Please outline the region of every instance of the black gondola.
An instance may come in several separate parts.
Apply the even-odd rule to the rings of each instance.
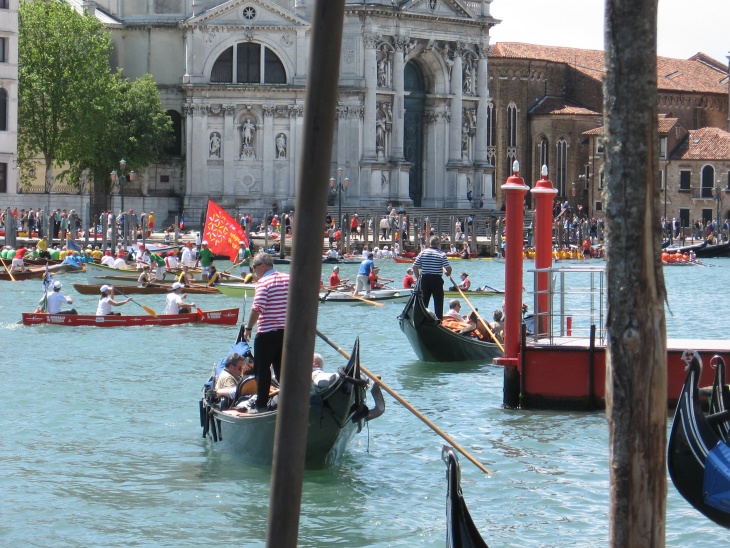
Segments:
[[[668,457],[667,462],[670,476],[679,493],[696,509],[717,524],[730,528],[730,447],[720,437],[710,424],[718,419],[726,419],[725,414],[706,417],[701,407],[698,383],[702,369],[701,359],[695,351],[686,351],[682,359],[688,363],[688,374],[680,396],[672,426],[668,447]]]
[[[305,461],[305,469],[319,469],[335,465],[339,460],[352,437],[363,428],[365,423],[380,416],[384,411],[384,402],[380,388],[361,376],[359,360],[359,340],[357,340],[347,366],[339,368],[335,380],[321,388],[313,389],[310,404]],[[252,377],[242,379],[237,388],[236,395],[229,404],[225,398],[218,398],[212,389],[215,379],[215,375],[204,385],[200,408],[203,436],[211,439],[219,446],[230,450],[245,462],[258,465],[271,466],[274,449],[274,435],[277,417],[276,409],[256,414],[248,414],[243,405],[239,405],[239,394],[255,393],[255,389],[247,390],[247,383],[256,380]],[[229,353],[237,352],[245,356],[249,351],[247,343],[242,341],[242,332]],[[368,392],[372,393],[376,406],[370,409],[365,405]],[[311,358],[306,365],[311,368]]]
[[[405,334],[418,358],[423,361],[446,362],[479,361],[490,361],[496,357],[502,356],[502,352],[497,344],[462,335],[440,325],[439,321],[424,307],[419,290],[415,290],[412,294],[403,311],[398,317],[401,329]]]
[[[459,459],[451,446],[442,446],[442,459],[447,465],[447,489],[446,512],[447,534],[447,548],[487,548],[487,544],[482,538],[472,519],[462,495]]]
[[[730,257],[730,242],[723,243],[712,245],[708,244],[699,249],[695,251],[697,258],[707,258]]]

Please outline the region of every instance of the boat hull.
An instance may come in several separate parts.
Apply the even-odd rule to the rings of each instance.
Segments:
[[[150,286],[146,287],[134,286],[123,286],[123,292],[126,294],[166,294],[173,290],[168,284],[164,286]],[[100,291],[101,285],[77,284],[73,284],[74,289],[81,294],[86,295],[100,295]],[[219,291],[214,287],[186,287],[184,291],[188,294],[219,294]]]
[[[407,289],[394,290],[387,289],[382,290],[373,290],[368,297],[363,292],[358,296],[365,300],[380,302],[382,301],[399,302],[406,302],[411,296],[413,290]],[[322,292],[319,296],[320,302],[325,303],[358,304],[366,304],[362,300],[353,298],[351,292],[333,292]]]
[[[12,276],[16,281],[20,281],[32,279],[43,279],[45,275],[45,266],[36,266],[34,267],[26,268],[26,272],[12,271]],[[66,271],[65,265],[61,264],[55,264],[48,267],[49,272],[52,274]],[[0,280],[8,281],[12,281],[6,270],[0,264]],[[6,261],[7,268],[10,268],[10,262]]]
[[[145,326],[161,326],[178,325],[192,323],[201,323],[219,325],[234,325],[238,322],[239,308],[208,311],[200,311],[188,314],[162,315],[139,315],[121,316],[111,315],[107,316],[36,313],[22,313],[22,324],[29,326],[47,324],[63,326],[116,327]]]
[[[423,361],[440,362],[491,361],[495,358],[504,355],[495,343],[486,342],[459,334],[441,326],[439,322],[425,310],[419,291],[414,293],[399,317],[400,327],[406,336],[419,359]]]
[[[461,486],[461,474],[459,461],[453,448],[449,446],[442,446],[442,459],[447,467],[447,513],[447,548],[488,548],[475,525],[463,497]]]
[[[252,297],[255,293],[255,284],[249,283],[234,284],[222,283],[215,287],[221,293],[229,297],[245,297],[243,296]]]

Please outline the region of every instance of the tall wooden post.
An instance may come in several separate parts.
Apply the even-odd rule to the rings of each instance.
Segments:
[[[667,383],[666,365],[667,357],[664,304],[666,293],[659,253],[661,241],[659,175],[659,149],[657,111],[657,0],[606,0],[605,43],[606,76],[604,85],[605,151],[608,301],[606,401],[609,427],[610,477],[610,546],[661,547],[665,546]]]

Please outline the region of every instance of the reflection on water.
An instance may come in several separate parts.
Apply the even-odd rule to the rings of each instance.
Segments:
[[[197,403],[202,383],[236,337],[237,327],[191,326],[102,330],[48,326],[29,328],[17,325],[21,311],[32,309],[40,296],[40,281],[30,281],[0,286],[0,332],[7,351],[0,378],[6,393],[0,442],[0,514],[5,518],[0,526],[2,544],[30,543],[37,546],[216,545],[264,546],[270,470],[245,464],[201,438]],[[319,329],[348,352],[359,334],[362,362],[494,473],[486,477],[462,456],[463,490],[475,521],[487,541],[496,546],[608,545],[608,434],[605,414],[502,410],[502,369],[488,364],[436,364],[417,361],[395,320],[403,304],[346,306],[329,303],[320,307]],[[443,440],[386,393],[386,413],[355,437],[338,468],[305,473],[299,544],[303,546],[443,546],[446,484],[440,450]],[[665,269],[673,315],[667,321],[669,335],[726,338],[728,299],[722,291],[728,261],[714,260],[717,267]],[[667,544],[676,546],[702,542],[720,546],[726,541],[725,531],[707,521],[680,498],[670,483],[667,510]],[[456,271],[467,270],[474,285],[504,286],[503,262],[471,261],[455,265]],[[243,303],[220,296],[199,295],[195,300],[204,310]],[[345,362],[335,351],[318,340],[316,349],[325,356],[325,369],[333,370]],[[381,260],[382,276],[401,280],[407,266]],[[71,293],[79,310],[95,311],[97,298]],[[473,304],[486,313],[501,305],[501,298],[473,298]],[[165,296],[139,296],[140,303],[161,310]],[[353,278],[358,265],[342,265],[341,276]],[[67,275],[63,287],[83,281],[83,275]]]

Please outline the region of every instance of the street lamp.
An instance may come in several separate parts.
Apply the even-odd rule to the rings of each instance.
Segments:
[[[337,168],[337,180],[333,177],[329,179],[330,187],[338,193],[338,213],[337,228],[342,231],[341,220],[342,222],[342,192],[348,190],[350,183],[349,177],[344,179],[344,185],[342,180],[343,168]]]
[[[124,205],[124,184],[126,181],[125,173],[127,162],[123,157],[119,162],[120,171],[117,173],[116,169],[111,172],[110,176],[112,184],[119,183],[119,191],[121,202],[121,209],[124,213],[122,231],[123,237],[126,241],[126,233],[127,217]],[[136,174],[133,169],[129,174],[129,180],[133,182],[136,178]]]
[[[720,212],[722,200],[722,190],[720,186],[721,182],[719,179],[713,189],[713,196],[716,202],[716,229],[718,240],[720,240],[721,228],[720,216]]]

